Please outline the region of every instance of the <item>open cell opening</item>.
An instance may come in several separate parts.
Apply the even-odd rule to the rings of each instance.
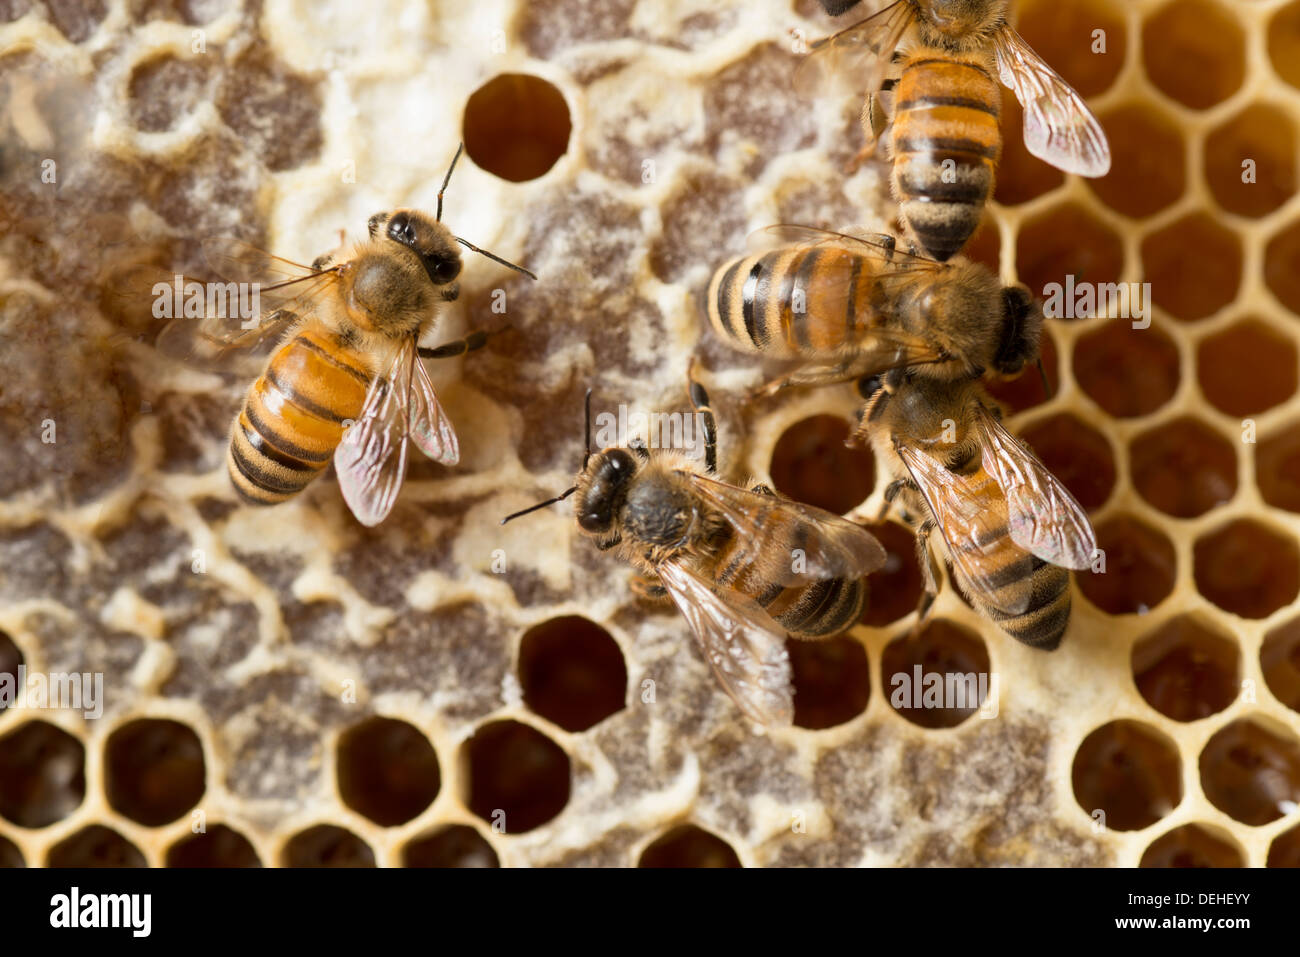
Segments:
[[[565,616],[543,622],[529,629],[522,638],[519,655],[519,675],[526,704],[534,712],[571,732],[584,731],[625,707],[627,672],[621,649],[605,629],[582,616]]]
[[[1153,824],[1171,812],[1182,800],[1181,758],[1174,742],[1150,726],[1137,721],[1122,719],[1100,726],[1086,737],[1075,754],[1072,770],[1073,791],[1077,802],[1092,818],[1106,828],[1119,831],[1140,830]]]
[[[1219,633],[1195,615],[1181,615],[1138,640],[1132,649],[1132,669],[1135,682],[1144,699],[1154,708],[1171,719],[1185,722],[1199,720],[1228,708],[1240,693],[1241,667],[1239,646],[1233,638]]]
[[[738,868],[742,866],[736,853],[727,842],[713,834],[690,824],[674,828],[651,843],[642,853],[637,865],[641,868]]]
[[[534,75],[511,73],[497,76],[472,93],[464,108],[462,128],[466,154],[481,168],[505,180],[520,182],[536,179],[547,173],[567,150],[572,127],[570,111],[562,93],[552,83]]]
[[[413,819],[433,802],[441,787],[441,772],[434,748],[422,732],[407,722],[385,717],[372,717],[344,732],[340,738],[337,750],[337,773],[339,790],[344,804],[382,826],[395,826]]]

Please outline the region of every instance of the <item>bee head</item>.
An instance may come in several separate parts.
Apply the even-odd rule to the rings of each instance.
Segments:
[[[631,453],[619,448],[611,448],[591,456],[586,463],[579,481],[580,494],[575,498],[575,512],[579,526],[588,533],[598,535],[610,532],[619,509],[626,498],[629,483],[637,471],[637,464]]]
[[[367,222],[371,238],[378,238],[397,243],[411,250],[419,259],[431,282],[438,287],[454,282],[462,270],[462,261],[456,238],[445,225],[416,210],[400,209],[394,211],[378,213]]]
[[[1005,19],[1007,0],[919,0],[925,19],[932,28],[947,36],[962,37],[972,33],[980,33],[992,30],[1001,25]]]

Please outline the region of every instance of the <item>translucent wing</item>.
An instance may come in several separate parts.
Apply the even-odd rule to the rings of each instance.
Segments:
[[[699,473],[682,470],[698,494],[724,517],[738,536],[739,548],[737,558],[744,565],[760,564],[775,583],[791,586],[837,578],[857,579],[879,569],[887,559],[885,550],[872,534],[856,524],[822,509],[770,495],[760,494],[709,478]]]
[[[450,420],[438,399],[423,364],[416,353],[413,362],[414,376],[411,386],[409,419],[411,440],[426,456],[444,465],[456,465],[459,461],[459,448],[457,435]]]
[[[1099,122],[1077,92],[1035,53],[1019,34],[1008,26],[995,33],[993,39],[1001,82],[1014,92],[1024,109],[1023,133],[1026,146],[1030,153],[1066,172],[1092,177],[1104,176],[1110,170],[1111,158],[1107,138]]]
[[[745,714],[761,724],[789,726],[793,718],[792,674],[785,644],[785,632],[755,601],[730,590],[724,597],[715,592],[708,583],[679,562],[669,561],[658,566],[656,570],[668,594],[686,619],[718,681]]]
[[[345,432],[333,458],[342,495],[359,522],[367,526],[377,525],[388,515],[394,505],[405,474],[407,439],[409,431],[408,412],[415,364],[419,362],[413,337],[398,350],[386,374],[378,377],[372,382],[359,417]]]
[[[800,224],[781,223],[754,230],[747,239],[747,247],[752,252],[759,252],[782,246],[797,246],[838,245],[893,270],[942,271],[951,268],[948,264],[906,251],[888,243],[886,234],[868,233],[857,235]]]
[[[1020,546],[1043,560],[1062,567],[1079,570],[1090,567],[1097,547],[1095,533],[1084,510],[1064,486],[1021,441],[1009,433],[981,403],[974,417],[975,429],[983,451],[984,470],[996,478],[1006,497],[1011,538]]]
[[[841,94],[850,89],[859,95],[878,90],[898,45],[915,18],[913,4],[907,0],[899,0],[876,14],[814,44],[795,71],[794,86],[800,95],[808,98]]]

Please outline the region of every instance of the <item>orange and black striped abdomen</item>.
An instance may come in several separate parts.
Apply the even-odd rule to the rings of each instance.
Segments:
[[[716,333],[735,348],[779,358],[812,358],[835,355],[841,348],[856,341],[859,315],[869,301],[876,278],[873,264],[864,257],[829,244],[780,248],[755,256],[738,259],[717,270],[707,292],[707,312]]]
[[[893,183],[904,220],[927,255],[944,262],[962,249],[979,224],[983,208],[992,192],[1002,145],[999,117],[1001,92],[993,76],[982,59],[939,57],[923,50],[906,61],[896,88],[892,137]]]
[[[301,331],[274,352],[264,373],[253,383],[233,424],[228,455],[228,469],[235,488],[244,499],[254,504],[276,504],[299,492],[327,466],[342,437],[345,421],[359,417],[371,378],[360,354],[346,347],[327,331],[309,328]]]

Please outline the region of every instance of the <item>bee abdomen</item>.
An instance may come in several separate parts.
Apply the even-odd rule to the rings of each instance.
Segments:
[[[1013,616],[999,614],[990,609],[991,615],[1008,634],[1027,645],[1044,650],[1053,650],[1058,647],[1069,620],[1071,603],[1069,588],[1069,573],[1064,569],[1034,558],[1035,568],[1029,577],[1033,592],[1030,605],[1023,613]]]
[[[798,598],[787,610],[775,616],[777,622],[795,637],[816,638],[838,634],[850,628],[860,616],[865,602],[866,586],[862,579],[837,578],[815,582],[801,588]]]

